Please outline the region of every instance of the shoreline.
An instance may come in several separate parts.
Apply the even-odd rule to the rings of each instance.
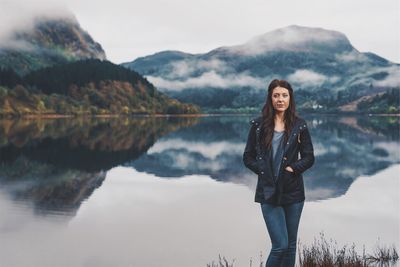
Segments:
[[[199,117],[226,116],[252,116],[259,115],[259,113],[195,113],[193,114],[110,114],[88,115],[87,114],[83,115],[59,114],[31,114],[27,115],[17,116],[8,115],[0,116],[0,120],[9,119],[52,119],[75,118],[109,118],[142,117],[190,117],[194,118]],[[359,117],[359,116],[366,117],[400,117],[400,113],[375,113],[349,113],[345,112],[341,113],[317,113],[299,112],[303,115],[307,116],[312,115],[335,116],[346,116]]]
[[[128,115],[122,114],[114,114],[92,115],[80,115],[58,114],[32,115],[14,116],[0,116],[0,120],[6,120],[29,119],[55,119],[78,118],[119,118],[142,117],[194,117],[192,118],[201,117],[224,116],[250,116],[259,115],[259,113],[199,113],[197,114],[132,114]],[[386,113],[379,114],[375,114],[345,113],[309,113],[305,112],[301,115],[312,115],[335,116],[339,115],[342,116],[360,117],[358,116],[367,117],[400,117],[400,114],[384,114]]]

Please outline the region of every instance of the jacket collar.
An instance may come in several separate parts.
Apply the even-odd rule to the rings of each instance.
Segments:
[[[287,141],[284,145],[284,155],[287,151],[287,150],[293,142],[297,139],[298,135],[303,129],[307,127],[307,126],[304,120],[298,117],[297,117],[295,121],[294,126]],[[262,116],[259,116],[251,120],[251,123],[256,125],[258,127],[256,128],[261,128]]]

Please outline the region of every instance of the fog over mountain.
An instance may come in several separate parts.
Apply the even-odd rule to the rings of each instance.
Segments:
[[[230,93],[231,101],[217,104],[214,106],[241,107],[248,105],[254,105],[254,99],[264,98],[262,93],[272,79],[277,78],[289,80],[295,88],[315,94],[320,91],[327,97],[337,97],[339,92],[352,95],[349,101],[364,95],[374,94],[392,88],[400,86],[400,65],[389,61],[373,53],[362,53],[353,47],[345,35],[337,31],[292,25],[255,37],[242,45],[220,47],[203,54],[188,54],[178,51],[164,51],[129,62],[121,64],[126,67],[134,69],[145,76],[161,90],[178,99],[202,105],[206,105],[200,98],[200,94],[208,91],[212,98],[223,98],[225,94]],[[323,105],[319,102],[310,105]],[[244,98],[248,103],[242,103]]]
[[[79,23],[73,14],[61,9],[52,8],[48,10],[37,10],[38,13],[34,13],[28,12],[26,17],[22,20],[13,19],[7,16],[1,20],[9,20],[10,24],[3,28],[0,33],[0,67],[5,68],[10,68],[20,74],[25,74],[31,71],[50,66],[83,59],[95,58],[96,59],[105,59],[106,55],[100,44],[93,40],[89,33],[82,29]],[[22,10],[22,15],[27,11]]]
[[[274,77],[286,78],[296,85],[306,89],[314,89],[320,87],[334,87],[336,91],[355,84],[373,83],[379,86],[396,86],[400,84],[400,78],[395,74],[399,69],[399,65],[371,53],[361,53],[353,47],[345,35],[340,32],[292,25],[256,37],[241,45],[217,48],[205,54],[187,54],[175,51],[165,51],[149,56],[140,58],[132,62],[122,64],[125,66],[136,70],[145,75],[162,90],[174,90],[178,91],[183,89],[208,87],[227,88],[238,86],[249,86],[259,88],[265,88],[267,82]],[[373,77],[379,74],[381,77]]]
[[[0,29],[0,47],[3,48],[7,47],[10,48],[15,48],[16,43],[14,39],[15,32],[22,32],[20,31],[28,32],[34,30],[34,22],[39,18],[50,20],[59,19],[65,19],[76,20],[75,15],[64,6],[55,2],[45,2],[37,1],[37,3],[31,3],[26,0],[23,4],[16,1],[1,1],[0,17],[0,21],[2,25]]]

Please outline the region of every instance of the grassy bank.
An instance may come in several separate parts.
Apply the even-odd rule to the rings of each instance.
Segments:
[[[337,242],[332,239],[327,240],[322,232],[319,239],[315,238],[312,244],[308,245],[304,244],[300,241],[298,242],[297,251],[297,255],[299,264],[298,267],[379,267],[392,267],[397,266],[399,255],[394,245],[386,246],[388,245],[377,244],[371,253],[366,253],[364,244],[363,246],[363,253],[361,254],[357,252],[355,244],[338,247]],[[235,265],[235,259],[229,260],[223,256],[219,255],[218,260],[210,262],[205,266],[210,267],[242,267]],[[257,264],[250,258],[248,267],[264,267],[265,265],[262,254],[261,252]]]

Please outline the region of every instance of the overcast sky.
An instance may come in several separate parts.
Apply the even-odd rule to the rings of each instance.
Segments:
[[[263,0],[134,0],[54,0],[50,1],[36,0],[0,0],[0,34],[22,21],[27,21],[31,15],[45,11],[53,13],[57,10],[68,10],[74,14],[83,28],[89,32],[103,47],[109,60],[115,63],[125,62],[163,50],[178,50],[190,53],[203,53],[220,46],[241,44],[256,36],[278,28],[294,24],[302,26],[319,27],[344,33],[355,48],[362,52],[372,52],[392,61],[400,63],[400,0],[394,0],[281,0],[277,1]]]

